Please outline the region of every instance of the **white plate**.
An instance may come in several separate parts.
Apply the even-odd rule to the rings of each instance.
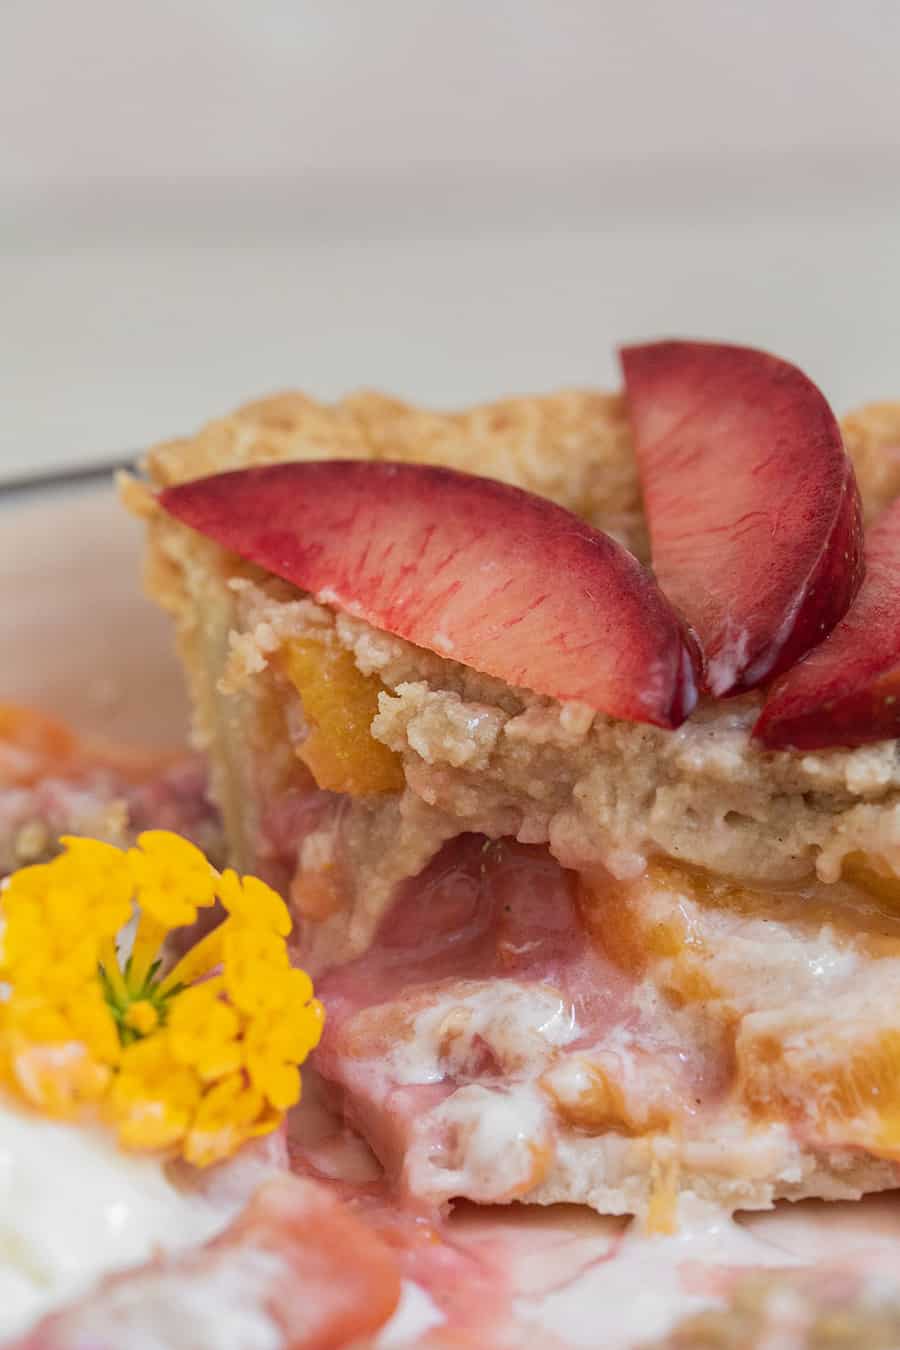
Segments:
[[[167,619],[143,596],[140,584],[141,527],[121,509],[112,484],[15,494],[0,502],[0,641],[3,657],[0,669],[0,698],[27,702],[59,714],[82,731],[164,747],[184,742],[187,725],[186,702]]]
[[[0,540],[0,629],[4,658],[0,672],[0,697],[29,702],[68,718],[78,729],[135,742],[169,746],[183,741],[187,725],[185,699],[167,622],[143,597],[140,587],[140,527],[120,509],[111,485],[10,497],[2,505]],[[623,1233],[623,1221],[603,1218],[574,1207],[461,1209],[450,1223],[452,1236],[465,1244],[506,1253],[519,1312],[559,1338],[559,1346],[625,1350],[664,1331],[676,1317],[715,1299],[702,1291],[702,1272],[723,1264],[750,1267],[830,1262],[862,1252],[872,1273],[892,1274],[900,1267],[900,1200],[893,1194],[854,1204],[781,1204],[773,1213],[747,1216],[737,1224],[707,1218],[679,1237],[647,1239]],[[400,1322],[383,1341],[385,1348],[412,1345]]]

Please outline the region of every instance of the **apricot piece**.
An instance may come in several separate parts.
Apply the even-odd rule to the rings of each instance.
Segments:
[[[378,711],[378,694],[384,689],[377,677],[361,674],[348,651],[322,641],[305,638],[288,641],[284,652],[284,669],[301,698],[310,730],[298,753],[321,789],[353,795],[378,794],[399,791],[403,786],[404,778],[400,757],[371,736],[371,723]]]

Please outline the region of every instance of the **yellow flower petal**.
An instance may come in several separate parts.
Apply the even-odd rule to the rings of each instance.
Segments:
[[[159,954],[168,931],[168,927],[160,923],[148,913],[141,911],[131,948],[128,976],[128,985],[131,990],[140,990],[144,986],[152,966]]]
[[[313,986],[310,977],[304,970],[297,968],[291,968],[285,975],[280,986],[283,999],[283,1005],[288,1018],[296,1015],[300,1015],[312,998],[313,992]]]
[[[322,1006],[317,999],[308,1004],[297,1009],[287,1018],[283,1012],[271,1013],[253,1020],[244,1035],[245,1063],[248,1074],[255,1087],[265,1096],[272,1106],[283,1111],[299,1101],[301,1087],[299,1066],[319,1041],[323,1020]]]
[[[223,962],[223,941],[228,925],[227,921],[210,932],[191,948],[185,954],[168,973],[160,984],[160,992],[167,993],[177,986],[190,984],[194,981],[207,975]]]
[[[39,947],[16,963],[9,973],[10,981],[17,991],[48,995],[76,991],[97,978],[98,946],[93,937],[89,936],[67,949],[59,949],[48,943],[43,950]]]
[[[61,879],[64,884],[79,892],[85,906],[91,913],[92,921],[98,936],[115,935],[131,918],[133,883],[126,856],[122,851],[111,845],[92,839],[65,836],[60,839],[66,851],[48,865]]]
[[[0,893],[3,917],[3,930],[0,939],[0,962],[5,973],[24,958],[45,945],[45,926],[41,907],[38,901],[30,897],[18,897],[14,902],[10,902],[8,890]]]
[[[128,1001],[128,991],[123,974],[120,967],[118,953],[114,937],[109,937],[102,941],[97,956],[101,968],[114,998],[120,1007]]]
[[[280,1116],[267,1110],[261,1094],[249,1084],[241,1073],[235,1073],[206,1091],[198,1108],[183,1149],[184,1156],[192,1165],[205,1166],[215,1163],[232,1154],[247,1140],[270,1131],[277,1126]]]
[[[301,1089],[300,1073],[296,1064],[275,1044],[272,1033],[274,1028],[270,1021],[253,1023],[245,1038],[245,1063],[250,1080],[258,1092],[265,1097],[276,1110],[285,1111],[299,1100]]]
[[[116,1065],[121,1055],[121,1045],[116,1024],[108,1004],[99,986],[95,983],[84,987],[68,997],[62,1008],[72,1035],[86,1046],[95,1058],[110,1065]]]
[[[184,1138],[201,1096],[201,1086],[195,1073],[173,1061],[163,1034],[157,1032],[125,1048],[122,1053],[121,1068],[112,1085],[108,1099],[108,1111],[123,1145],[132,1148],[157,1150],[173,1147]]]
[[[289,968],[287,952],[284,940],[268,930],[228,926],[223,939],[223,971],[225,987],[235,1005],[250,1016],[279,1005],[282,1000],[281,979]]]
[[[53,878],[59,874],[54,869],[58,864],[58,858],[55,863],[35,864],[18,869],[7,880],[2,891],[3,908],[10,908],[16,900],[25,898],[38,899],[53,883]]]
[[[131,880],[121,852],[97,841],[66,839],[66,851],[51,863],[23,869],[14,874],[0,896],[5,922],[2,957],[5,974],[18,974],[18,968],[39,961],[59,980],[61,976],[71,984],[75,978],[76,948],[84,951],[88,942],[95,952],[98,941],[112,937],[131,915]]]
[[[74,1039],[65,1014],[54,1002],[38,995],[24,996],[16,994],[5,1007],[5,1021],[7,1032],[23,1041],[27,1039],[40,1044],[67,1043]]]
[[[166,1040],[162,1035],[154,1035],[124,1048],[122,1054],[122,1070],[134,1077],[139,1077],[149,1082],[164,1079],[166,1073],[172,1066],[171,1058]]]
[[[167,1034],[172,1057],[179,1063],[192,1066],[204,1081],[211,1081],[233,1073],[241,1066],[242,1049],[239,1039],[240,1021],[235,1011],[222,1000],[219,990],[203,984],[183,991],[173,999],[167,1025]]]
[[[261,880],[253,876],[241,878],[229,868],[219,878],[218,893],[224,907],[236,919],[250,926],[269,929],[284,938],[291,932],[292,922],[285,902],[274,890]]]

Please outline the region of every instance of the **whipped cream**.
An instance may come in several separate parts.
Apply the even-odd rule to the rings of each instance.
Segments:
[[[52,1121],[0,1100],[0,1339],[16,1334],[57,1305],[79,1295],[108,1272],[144,1262],[160,1249],[170,1250],[206,1240],[225,1226],[231,1211],[199,1194],[179,1189],[167,1176],[164,1163],[155,1157],[122,1152],[111,1136],[97,1128]]]

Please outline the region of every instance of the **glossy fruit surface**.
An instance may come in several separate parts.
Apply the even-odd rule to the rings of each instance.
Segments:
[[[705,685],[718,697],[751,689],[792,666],[835,627],[857,592],[862,576],[862,526],[858,490],[835,417],[820,391],[801,371],[773,356],[748,348],[701,342],[666,341],[623,349],[622,362],[651,539],[654,570],[665,594],[695,628],[705,653]]]
[[[264,466],[200,479],[164,491],[159,501],[165,510],[233,552],[375,626],[511,684],[562,700],[579,700],[615,717],[673,727],[687,716],[696,701],[692,641],[650,574],[622,546],[554,503],[492,480],[431,466],[338,460]]]
[[[900,499],[872,525],[866,536],[866,575],[855,602],[827,640],[773,686],[753,733],[767,748],[802,750],[855,745],[900,737]]]

